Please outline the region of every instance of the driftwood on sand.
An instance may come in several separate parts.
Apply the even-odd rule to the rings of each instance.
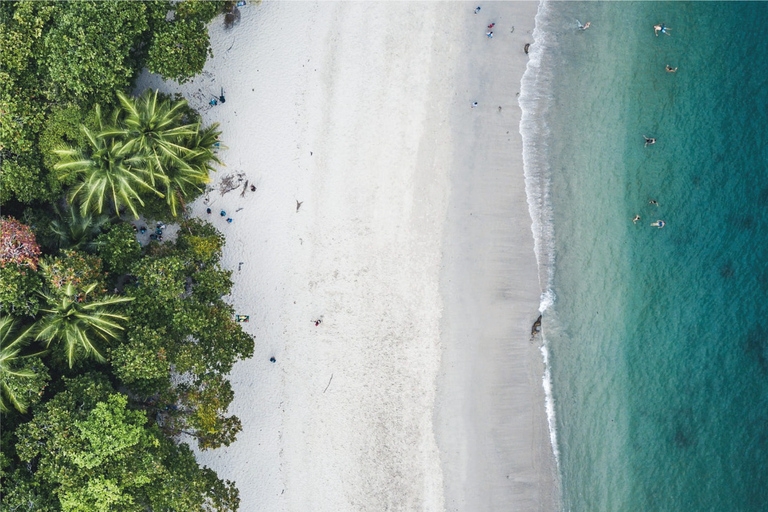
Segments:
[[[531,335],[532,339],[541,331],[542,317],[542,315],[539,315],[539,316],[535,322],[533,323],[531,331]]]

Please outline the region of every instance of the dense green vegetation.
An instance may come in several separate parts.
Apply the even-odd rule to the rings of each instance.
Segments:
[[[199,115],[182,100],[147,90],[136,98],[130,95],[133,80],[143,67],[181,82],[200,72],[210,52],[206,24],[223,8],[223,2],[66,2],[0,2],[0,162],[0,206],[0,422],[0,511],[235,511],[239,505],[235,483],[222,480],[211,470],[198,465],[187,442],[194,442],[203,450],[231,444],[242,427],[238,418],[226,412],[235,395],[226,377],[237,360],[252,356],[253,341],[234,320],[233,309],[221,299],[232,289],[231,273],[219,267],[223,237],[211,224],[185,216],[186,203],[201,195],[216,162],[217,126],[203,126]],[[140,245],[132,219],[173,221],[180,225],[176,239]]]

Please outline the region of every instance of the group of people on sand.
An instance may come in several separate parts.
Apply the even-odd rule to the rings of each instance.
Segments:
[[[492,39],[494,34],[492,30],[495,26],[495,22],[491,22],[487,27],[488,31],[486,32],[486,36],[488,39]],[[481,7],[477,6],[474,10],[474,14],[476,15],[481,11]]]
[[[667,27],[662,23],[654,25],[654,34],[658,37],[659,33],[669,35],[669,27]],[[643,136],[645,142],[644,147],[655,144],[657,139],[655,138],[644,135]],[[650,225],[653,227],[663,228],[666,223],[662,220],[658,220]],[[668,64],[665,67],[665,71],[669,73],[675,73],[678,69],[677,67],[673,67]],[[634,224],[641,219],[639,215],[636,214],[632,220]],[[649,204],[658,206],[658,202],[650,199]],[[580,28],[585,29],[580,26]]]

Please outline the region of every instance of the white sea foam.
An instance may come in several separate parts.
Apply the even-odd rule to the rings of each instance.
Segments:
[[[551,10],[547,1],[543,0],[539,5],[533,36],[534,41],[529,50],[529,60],[522,81],[519,101],[522,111],[520,130],[523,142],[523,158],[527,199],[531,218],[535,252],[539,268],[539,279],[543,290],[539,310],[542,314],[555,303],[556,298],[553,288],[553,277],[555,261],[555,237],[551,199],[551,174],[546,143],[550,135],[550,129],[547,123],[547,112],[553,100],[551,85],[552,81],[551,67],[547,63],[550,39],[542,28],[548,25]],[[559,469],[559,454],[548,345],[543,331],[540,349],[545,368],[542,383],[545,393],[545,405],[552,449]]]

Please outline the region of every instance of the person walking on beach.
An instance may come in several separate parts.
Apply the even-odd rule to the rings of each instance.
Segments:
[[[656,143],[656,139],[654,138],[650,138],[644,135],[643,136],[645,140],[645,144],[644,147],[646,147],[649,145],[655,144]]]
[[[488,25],[487,28],[490,29],[494,28],[495,24],[496,23],[492,23]]]
[[[476,15],[480,12],[481,8],[479,5],[474,11],[475,16]]]
[[[494,38],[493,37],[493,31],[490,31],[486,33],[486,36],[490,39]]]
[[[667,64],[665,67],[665,69],[667,72],[674,73],[676,72],[678,68],[677,67],[673,68],[669,65]]]
[[[671,35],[666,31],[671,30],[663,24],[658,24],[654,26],[654,31],[656,36],[658,37],[659,32],[664,33],[662,34]]]

